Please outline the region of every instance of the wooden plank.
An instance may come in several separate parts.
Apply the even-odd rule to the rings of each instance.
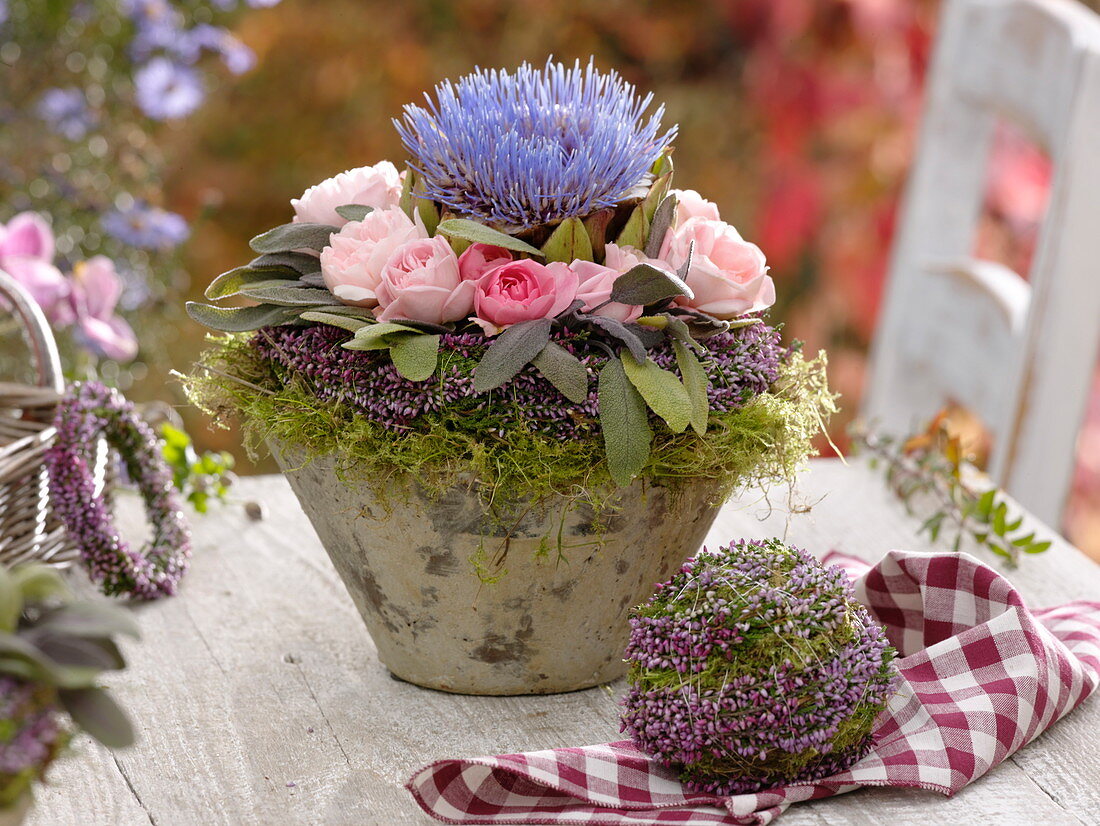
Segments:
[[[546,697],[472,698],[429,691],[392,679],[378,662],[370,638],[287,485],[277,476],[242,480],[238,495],[264,501],[270,517],[250,524],[237,507],[222,509],[195,523],[195,560],[180,597],[135,609],[146,638],[125,648],[133,666],[111,683],[136,722],[142,741],[113,758],[93,744],[55,766],[55,785],[42,793],[27,824],[313,824],[431,824],[401,786],[416,768],[441,757],[499,753],[606,741],[619,738],[616,698],[623,686]],[[1095,823],[1100,807],[1100,772],[1092,733],[1100,722],[1100,704],[1093,700],[1032,746],[951,800],[923,790],[873,789],[790,809],[783,823],[924,826],[932,819],[960,823]],[[824,460],[804,477],[800,495],[818,503],[811,513],[790,518],[789,539],[819,552],[834,547],[871,558],[892,547],[928,548],[912,521],[867,470]],[[1048,554],[1028,560],[1011,577],[1040,604],[1100,593],[1100,569],[1059,540]],[[788,520],[780,508],[761,522],[761,502],[754,496],[728,506],[708,539],[713,545],[737,537],[782,534]],[[136,519],[124,519],[124,533],[134,535]],[[776,489],[772,501],[785,505],[785,493]]]

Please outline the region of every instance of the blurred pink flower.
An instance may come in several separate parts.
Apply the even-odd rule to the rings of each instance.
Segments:
[[[383,268],[396,249],[411,240],[426,238],[428,234],[421,224],[415,223],[396,205],[388,209],[376,210],[365,217],[363,221],[345,223],[339,232],[330,235],[330,244],[321,252],[320,263],[323,278],[328,289],[344,303],[366,307],[372,307],[378,304],[377,290],[381,281]]]
[[[490,270],[477,282],[474,297],[474,321],[489,335],[496,335],[504,329],[520,322],[545,318],[553,318],[567,309],[577,296],[578,276],[566,264],[559,262],[543,265],[529,259],[522,259],[500,265]]]
[[[74,324],[91,349],[105,357],[119,361],[130,361],[137,355],[138,345],[134,331],[124,319],[116,315],[115,311],[123,286],[113,261],[101,255],[76,264],[71,275],[67,300],[59,303],[56,314],[56,323],[60,326]]]
[[[380,322],[404,319],[440,324],[466,318],[473,309],[474,282],[461,279],[458,258],[444,236],[435,237],[410,240],[394,251],[383,268],[377,292],[379,307],[374,313]]]
[[[62,274],[52,263],[55,249],[53,232],[46,220],[36,213],[26,212],[15,215],[6,225],[0,223],[0,267],[29,292],[51,322],[55,321],[57,306],[69,293],[69,284]]]
[[[755,244],[744,241],[735,228],[723,222],[694,217],[680,227],[666,233],[659,257],[678,270],[687,259],[688,250],[694,244],[691,265],[685,279],[695,294],[693,299],[681,298],[678,303],[722,319],[729,319],[771,306],[775,300],[775,289],[762,252]]]
[[[395,166],[389,161],[382,161],[370,166],[348,170],[307,189],[300,198],[290,201],[295,213],[294,221],[326,224],[341,227],[348,222],[335,211],[337,207],[352,204],[369,206],[377,210],[384,210],[398,205],[402,187],[402,178]]]

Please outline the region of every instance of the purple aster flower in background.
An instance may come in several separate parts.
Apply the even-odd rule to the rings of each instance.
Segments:
[[[135,72],[136,97],[138,105],[147,116],[155,120],[166,120],[183,117],[195,111],[204,99],[204,91],[200,75],[195,70],[162,56],[156,56]]]
[[[9,13],[6,0],[0,0],[0,26],[3,26],[6,22],[8,18]]]
[[[115,209],[105,214],[101,220],[101,224],[105,232],[118,240],[135,247],[163,250],[176,246],[186,240],[189,235],[189,229],[184,218],[178,214],[139,202],[126,209]]]
[[[94,125],[94,118],[82,91],[74,87],[48,89],[40,98],[37,108],[37,113],[53,132],[73,141],[81,140]]]
[[[234,74],[241,74],[251,69],[256,63],[255,52],[225,28],[206,24],[199,24],[185,32],[173,48],[184,62],[195,62],[204,50],[219,54],[227,68]]]
[[[662,105],[647,117],[653,96],[642,97],[615,72],[601,73],[591,61],[583,69],[578,60],[571,69],[548,61],[542,70],[525,63],[514,72],[478,70],[454,83],[446,80],[435,88],[435,102],[427,97],[427,107],[406,105],[403,120],[394,122],[415,168],[423,175],[427,194],[456,212],[498,224],[526,227],[614,205],[639,183],[675,136],[676,128],[661,132]]]

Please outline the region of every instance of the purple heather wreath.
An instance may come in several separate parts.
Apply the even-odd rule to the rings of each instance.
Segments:
[[[826,567],[809,554],[776,540],[742,541],[712,552],[704,549],[632,613],[630,639],[626,653],[631,687],[623,702],[622,727],[638,747],[677,771],[689,790],[728,795],[818,779],[848,768],[870,750],[874,722],[895,688],[894,651],[865,608],[854,601],[849,578],[839,566]]]
[[[139,599],[153,599],[174,594],[190,559],[190,536],[182,511],[182,504],[154,433],[119,392],[95,382],[75,383],[58,408],[55,420],[58,435],[45,460],[49,472],[51,505],[80,549],[92,579],[109,595],[128,594]],[[130,479],[136,484],[145,504],[154,535],[148,546],[140,551],[132,550],[114,527],[108,503],[96,490],[92,470],[95,448],[103,436],[117,452]]]

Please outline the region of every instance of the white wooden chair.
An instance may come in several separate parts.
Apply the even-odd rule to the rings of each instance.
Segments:
[[[872,350],[870,376],[862,412],[865,420],[895,434],[909,433],[950,400],[964,406],[981,418],[995,440],[990,469],[993,478],[1036,515],[1052,526],[1059,526],[1074,467],[1076,444],[1100,341],[1100,18],[1072,0],[946,0],[930,72],[918,154],[905,195],[882,315]],[[1022,127],[1050,156],[1055,167],[1051,193],[1030,275],[1026,280],[1002,265],[973,259],[974,237],[983,202],[993,129],[999,117]]]

